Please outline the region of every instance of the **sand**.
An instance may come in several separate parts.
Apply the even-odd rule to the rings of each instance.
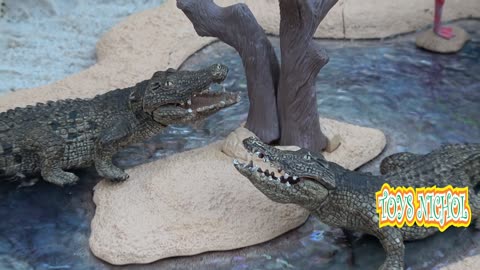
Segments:
[[[113,185],[104,180],[95,187],[94,201],[97,206],[96,213],[92,221],[92,233],[90,239],[91,250],[98,257],[113,264],[147,263],[168,257],[198,254],[209,251],[228,250],[249,246],[267,241],[303,224],[308,216],[308,212],[299,206],[280,204],[271,201],[259,191],[244,177],[235,170],[232,164],[232,158],[249,159],[243,147],[238,147],[231,151],[225,151],[228,146],[239,145],[243,139],[254,134],[243,128],[239,128],[223,142],[218,142],[199,149],[174,155],[168,158],[134,168],[128,172],[131,176],[128,181],[119,185]],[[343,138],[339,148],[333,152],[325,154],[326,158],[350,169],[354,169],[375,157],[383,150],[386,142],[384,134],[378,130],[351,125],[328,119],[320,119],[326,135],[336,134]]]
[[[264,197],[233,170],[231,158],[220,151],[221,142],[203,148],[180,154],[129,170],[131,177],[125,184],[113,186],[106,182],[99,183],[95,190],[94,200],[98,208],[92,223],[91,247],[93,252],[101,258],[115,264],[144,263],[170,256],[195,254],[210,250],[230,249],[266,241],[302,224],[308,215],[305,211],[297,207],[272,203]],[[0,98],[0,111],[45,101],[77,97],[92,97],[112,89],[126,87],[150,77],[155,71],[179,66],[189,55],[216,39],[197,37],[190,23],[175,6],[175,1],[169,0],[161,7],[132,15],[106,33],[97,44],[97,63],[88,69],[46,86],[14,92]],[[415,30],[431,23],[433,2],[429,0],[396,2],[373,0],[359,1],[342,1],[332,10],[316,33],[316,37],[351,38],[378,38]],[[386,139],[380,131],[332,122],[331,129],[342,138],[342,145],[327,158],[348,167],[354,168],[376,156],[383,148]],[[276,0],[259,1],[245,0],[268,33],[278,34],[278,5]],[[451,0],[447,2],[445,19],[479,17],[480,7],[475,0]],[[237,1],[216,1],[225,5]],[[124,244],[132,245],[127,253]],[[211,231],[215,227],[224,229]],[[149,247],[142,241],[149,241]],[[159,233],[153,238],[155,230]]]
[[[441,53],[454,53],[460,51],[464,46],[470,38],[467,32],[460,28],[455,26],[451,26],[455,35],[452,39],[447,40],[435,34],[432,29],[427,30],[417,35],[416,40],[416,45],[421,48],[434,52]]]

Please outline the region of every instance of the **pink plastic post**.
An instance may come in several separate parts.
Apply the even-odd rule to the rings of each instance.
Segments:
[[[450,39],[454,37],[453,29],[450,27],[444,27],[441,25],[441,21],[443,6],[445,2],[445,0],[435,0],[435,1],[434,24],[433,29],[436,34],[441,37],[446,39]]]

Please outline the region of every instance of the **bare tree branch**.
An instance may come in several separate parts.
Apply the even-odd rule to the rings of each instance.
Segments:
[[[316,22],[317,28],[320,23],[325,17],[333,6],[339,1],[337,0],[308,0],[313,2],[314,11],[316,18]]]
[[[193,24],[196,31],[200,36],[210,36],[215,37],[235,48],[240,55],[242,59],[246,74],[250,106],[246,127],[256,134],[259,138],[268,143],[278,139],[280,135],[278,116],[276,102],[276,92],[279,75],[279,64],[273,48],[264,31],[246,5],[242,4],[237,4],[223,8],[218,6],[211,0],[177,0],[177,7],[181,9]]]
[[[327,138],[322,133],[319,125],[316,98],[316,92],[314,87],[315,79],[321,69],[328,61],[328,54],[313,41],[313,36],[320,22],[337,1],[333,0],[279,0],[281,19],[280,25],[281,69],[277,100],[281,132],[281,144],[293,144],[316,151],[321,151],[327,146]]]
[[[238,4],[223,8],[218,6],[211,0],[177,0],[177,5],[187,16],[192,22],[199,35],[216,37],[235,48],[241,56],[246,73],[249,96],[251,104],[247,121],[247,127],[255,133],[264,141],[268,143],[280,138],[280,143],[285,145],[296,145],[316,151],[324,150],[327,140],[320,130],[314,84],[319,71],[329,61],[326,52],[313,41],[313,36],[320,23],[338,0],[279,0],[281,20],[280,24],[281,70],[274,51],[263,30],[245,4]]]

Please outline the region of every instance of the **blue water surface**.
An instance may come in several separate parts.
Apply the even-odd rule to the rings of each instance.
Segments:
[[[20,89],[38,87],[62,79],[68,75],[78,72],[94,64],[96,60],[95,51],[95,45],[102,34],[122,19],[136,12],[159,6],[165,0],[8,0],[3,0],[5,4],[3,8],[4,12],[0,12],[0,95]]]
[[[381,41],[318,41],[328,50],[331,61],[321,72],[316,82],[320,115],[351,123],[377,128],[385,132],[388,142],[386,149],[380,157],[359,170],[377,173],[379,159],[397,151],[428,152],[444,143],[463,142],[480,142],[480,22],[472,20],[454,23],[466,29],[473,38],[460,53],[449,55],[434,54],[415,48],[413,34]],[[99,180],[93,170],[80,171],[81,182],[74,187],[60,188],[41,182],[33,186],[19,189],[15,183],[2,183],[0,189],[0,269],[215,269],[347,269],[377,269],[385,257],[381,246],[375,238],[367,236],[356,236],[349,242],[339,229],[328,227],[312,217],[303,226],[264,244],[227,252],[213,252],[190,257],[166,259],[149,265],[112,266],[95,258],[90,252],[88,246],[91,219],[93,215],[92,188]],[[164,157],[174,153],[203,146],[213,141],[223,138],[245,121],[247,112],[246,83],[240,59],[233,49],[221,43],[216,43],[195,54],[183,64],[183,69],[196,69],[218,61],[227,64],[231,71],[224,85],[230,90],[239,91],[243,97],[241,102],[193,126],[174,126],[150,140],[130,147],[117,155],[116,163],[126,168]],[[409,269],[431,269],[467,256],[479,253],[480,233],[471,228],[453,228],[424,240],[406,243],[406,262]],[[278,40],[272,38],[273,43],[278,49]]]

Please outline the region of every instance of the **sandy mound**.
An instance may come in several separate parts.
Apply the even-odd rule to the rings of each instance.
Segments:
[[[250,182],[236,171],[232,164],[233,158],[221,152],[222,144],[235,145],[251,133],[242,131],[240,136],[230,137],[236,142],[231,143],[218,142],[202,148],[183,153],[129,170],[130,178],[127,182],[115,186],[104,180],[95,187],[94,201],[97,206],[95,217],[92,221],[92,232],[90,240],[90,248],[96,256],[113,264],[149,263],[166,257],[191,255],[213,250],[228,250],[252,245],[272,239],[302,224],[309,214],[298,206],[274,203],[257,190]],[[378,130],[351,125],[327,119],[321,119],[321,125],[332,134],[338,134],[344,139],[336,151],[326,154],[327,158],[348,168],[353,169],[372,159],[382,151],[386,142],[384,134]],[[245,151],[237,149],[234,154],[240,158],[246,158]]]
[[[207,147],[184,153],[130,170],[130,180],[123,184],[114,186],[102,181],[96,188],[95,201],[98,206],[92,225],[91,247],[96,255],[110,262],[117,264],[148,262],[171,256],[195,254],[209,250],[229,249],[264,242],[303,223],[307,215],[305,211],[293,206],[275,204],[267,199],[232,168],[231,158],[220,152],[220,142]],[[112,89],[126,87],[148,78],[156,71],[179,66],[188,56],[215,39],[201,38],[196,35],[191,24],[181,12],[175,8],[175,0],[169,0],[159,8],[133,15],[117,25],[97,43],[97,64],[81,72],[53,84],[33,89],[17,91],[0,98],[0,111],[45,101],[77,97],[92,97]],[[315,37],[366,38],[382,37],[413,30],[431,23],[433,4],[432,0],[415,0],[395,1],[366,0],[362,1],[340,1],[327,17]],[[343,141],[338,149],[325,157],[347,167],[354,168],[376,156],[385,146],[385,137],[381,132],[336,122],[325,120],[324,127],[329,126]],[[276,0],[255,1],[245,0],[268,33],[278,33],[278,4]],[[474,16],[480,17],[480,7],[477,0],[447,0],[445,20]],[[239,1],[216,1],[225,4]]]
[[[90,97],[117,88],[127,87],[150,77],[156,71],[178,66],[190,55],[216,39],[198,37],[191,24],[181,11],[177,9],[175,0],[168,0],[161,7],[132,15],[111,29],[97,44],[97,64],[83,71],[55,83],[26,91],[17,91],[4,96],[0,100],[0,111],[19,106],[23,106],[38,102],[76,97]],[[378,38],[411,31],[431,24],[433,20],[433,0],[423,0],[386,1],[378,0],[350,1],[342,0],[329,12],[314,37],[343,38]],[[256,1],[252,0],[239,1],[229,0],[215,1],[223,6],[240,1],[247,3],[259,22],[269,34],[278,34],[279,9],[277,0]],[[480,7],[477,0],[448,0],[444,12],[444,20],[473,17],[480,17]]]

